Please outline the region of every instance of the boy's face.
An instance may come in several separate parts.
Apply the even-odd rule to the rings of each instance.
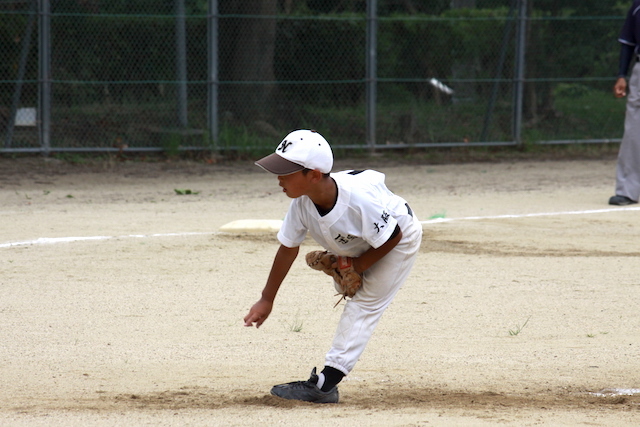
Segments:
[[[308,193],[311,183],[311,173],[304,174],[301,170],[292,174],[286,175],[278,176],[279,185],[283,188],[283,192],[290,198],[297,198]]]

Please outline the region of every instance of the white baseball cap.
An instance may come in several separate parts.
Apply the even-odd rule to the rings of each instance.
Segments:
[[[256,165],[271,173],[278,175],[288,175],[304,169],[318,170],[323,173],[330,173],[333,165],[333,156],[332,151],[327,141],[320,134],[313,130],[296,130],[287,135],[277,147],[275,152],[255,162]]]

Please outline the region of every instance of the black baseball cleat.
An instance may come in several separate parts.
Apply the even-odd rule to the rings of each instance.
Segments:
[[[612,196],[609,200],[609,204],[612,205],[623,206],[637,203],[637,201],[635,201],[625,196],[619,195],[614,195],[616,196]]]
[[[291,400],[297,400],[316,403],[338,403],[339,399],[338,386],[334,386],[331,390],[324,392],[317,387],[318,377],[316,373],[316,368],[314,367],[308,380],[304,381],[297,381],[274,386],[271,390],[272,395]]]

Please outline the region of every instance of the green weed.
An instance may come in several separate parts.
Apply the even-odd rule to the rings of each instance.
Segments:
[[[191,189],[174,189],[175,193],[178,195],[196,195],[200,193],[198,190],[198,192],[190,190]]]
[[[524,328],[528,323],[531,317],[530,315],[525,322],[522,325],[516,324],[515,328],[509,330],[509,335],[512,336],[517,336]]]
[[[289,330],[293,332],[301,332],[301,331],[303,327],[303,322],[299,317],[299,313],[298,311],[292,321],[288,323]]]

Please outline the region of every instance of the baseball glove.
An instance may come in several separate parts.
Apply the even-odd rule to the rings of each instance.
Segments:
[[[362,284],[362,279],[361,275],[357,273],[353,267],[352,258],[346,257],[338,256],[327,251],[312,251],[307,254],[305,258],[309,267],[323,272],[330,276],[332,276],[336,284],[336,288],[339,292],[338,295],[342,295],[344,300],[348,297],[353,297]]]

